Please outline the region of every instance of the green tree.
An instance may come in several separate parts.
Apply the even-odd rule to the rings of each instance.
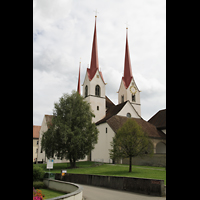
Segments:
[[[91,110],[90,104],[85,101],[83,97],[79,95],[80,94],[73,90],[71,95],[65,94],[59,99],[59,103],[54,103],[54,108],[52,121],[49,125],[50,128],[43,134],[41,145],[46,154],[47,158],[53,157],[54,155],[62,159],[65,158],[70,160],[71,167],[76,167],[76,161],[83,158],[90,153],[94,146],[97,142],[98,138],[98,131],[96,127],[95,123],[92,123],[92,118],[94,115]]]
[[[129,172],[132,172],[132,157],[138,156],[142,156],[147,153],[152,154],[153,152],[153,145],[151,141],[147,135],[137,123],[133,118],[129,118],[117,132],[111,143],[112,148],[110,151],[110,155],[111,159],[122,158],[129,158]]]

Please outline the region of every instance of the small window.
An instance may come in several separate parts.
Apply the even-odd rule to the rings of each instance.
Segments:
[[[136,102],[134,101],[137,101],[135,99],[135,95],[132,94],[132,101]]]
[[[121,98],[121,103],[125,102],[124,101],[124,95],[122,95]]]
[[[97,110],[99,110],[99,106],[97,106]]]
[[[106,129],[106,134],[107,132],[107,127]]]
[[[129,113],[127,113],[127,117],[130,118],[131,118],[131,114]]]
[[[88,86],[86,84],[85,89],[85,97],[89,96],[88,95]]]
[[[37,146],[39,142],[40,141],[37,141]]]

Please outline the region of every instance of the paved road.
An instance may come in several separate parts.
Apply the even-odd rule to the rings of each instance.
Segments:
[[[98,187],[91,186],[79,184],[80,185],[83,187],[83,194],[84,200],[166,200],[166,197],[159,197],[146,195],[129,192],[121,191],[117,190],[109,189]]]

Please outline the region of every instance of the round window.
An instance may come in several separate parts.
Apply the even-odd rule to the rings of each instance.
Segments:
[[[131,114],[129,113],[127,113],[127,117],[130,118],[131,118]]]

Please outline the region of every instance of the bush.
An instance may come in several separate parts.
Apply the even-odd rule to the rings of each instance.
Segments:
[[[39,181],[43,180],[45,172],[44,171],[42,168],[34,164],[33,167],[33,181]]]
[[[34,183],[33,181],[33,187],[36,189],[44,189],[48,187],[42,182],[40,181],[35,181]]]

